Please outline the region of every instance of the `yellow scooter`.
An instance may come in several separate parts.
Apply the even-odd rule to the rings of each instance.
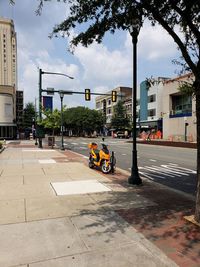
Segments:
[[[111,170],[114,171],[115,163],[116,165],[116,160],[114,156],[114,154],[111,156],[106,144],[102,143],[102,149],[98,150],[98,146],[96,143],[92,142],[93,143],[88,144],[89,150],[90,148],[89,161],[89,168],[92,168],[97,167],[101,168],[101,171],[106,174],[110,172]]]

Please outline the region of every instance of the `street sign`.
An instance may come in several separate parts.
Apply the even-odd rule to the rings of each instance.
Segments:
[[[47,88],[47,95],[54,95],[54,88]]]

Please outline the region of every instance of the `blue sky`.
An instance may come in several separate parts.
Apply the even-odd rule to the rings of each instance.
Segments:
[[[132,86],[132,44],[129,32],[121,31],[117,31],[114,35],[106,34],[102,44],[93,44],[87,48],[78,45],[73,56],[67,50],[69,39],[60,37],[51,39],[47,38],[51,32],[54,25],[62,22],[69,12],[67,4],[59,3],[53,0],[45,3],[41,16],[36,16],[35,11],[37,7],[38,1],[28,0],[16,0],[16,4],[12,7],[8,2],[10,0],[0,0],[0,16],[13,19],[17,34],[18,56],[18,89],[24,91],[25,103],[30,102],[34,102],[38,95],[38,82],[39,76],[38,67],[44,71],[64,73],[74,77],[74,81],[65,77],[53,75],[42,75],[43,88],[52,87],[58,90],[63,90],[84,91],[85,88],[91,88],[91,92],[105,92],[119,86]],[[141,29],[138,42],[138,84],[142,81],[152,76],[173,77],[177,76],[177,66],[172,64],[172,59],[178,59],[180,55],[177,50],[176,45],[168,34],[160,27],[151,28],[147,20]],[[93,97],[91,102],[85,102],[83,95],[64,96],[64,104],[69,107],[73,106],[82,105],[94,108],[95,98]],[[54,97],[54,107],[60,108],[60,100],[57,94]],[[73,34],[77,34],[77,29],[75,29]]]

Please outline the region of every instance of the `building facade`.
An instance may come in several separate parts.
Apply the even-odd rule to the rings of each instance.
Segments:
[[[111,95],[112,91],[109,91],[105,93],[108,95],[102,95],[95,98],[96,110],[101,111],[106,117],[106,124],[105,126],[106,130],[110,129],[110,126],[112,117],[114,110],[114,108],[118,101],[123,101],[127,98],[133,97],[132,96],[132,88],[128,87],[118,87],[114,89],[113,90],[117,92],[117,100],[116,102],[112,102],[112,98]]]
[[[19,129],[20,130],[23,126],[23,112],[24,102],[23,91],[21,91],[17,90],[16,93],[16,119],[17,129]]]
[[[13,138],[16,136],[16,101],[17,79],[17,45],[16,34],[13,21],[8,19],[0,18],[0,106],[1,110],[0,121],[0,139]]]
[[[162,131],[162,106],[163,92],[164,88],[163,87],[163,83],[167,78],[160,77],[153,80],[155,81],[153,82],[149,85],[146,81],[143,81],[140,85],[140,89],[139,110],[139,114],[138,127],[140,127],[141,131],[144,130],[149,130],[154,129],[155,131],[159,130]]]
[[[180,85],[185,82],[192,84],[193,80],[193,75],[190,73],[185,75],[172,79],[167,80],[164,84],[163,89],[164,87],[163,94],[162,102],[163,122],[163,138],[166,139],[176,141],[187,141],[194,142],[197,140],[196,131],[196,103],[195,98],[191,95],[186,95],[182,93],[179,89]]]

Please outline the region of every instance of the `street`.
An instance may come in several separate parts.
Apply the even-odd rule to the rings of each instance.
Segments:
[[[196,149],[182,148],[153,145],[137,144],[138,158],[138,166],[139,172],[141,176],[164,185],[166,185],[177,190],[194,195],[195,195],[196,185]],[[131,171],[132,161],[132,146],[131,139],[128,140],[124,139],[114,139],[109,137],[104,139],[108,146],[109,150],[115,152],[117,163],[117,167],[127,171]],[[73,137],[69,138],[65,137],[64,142],[65,149],[69,149],[82,155],[88,157],[89,151],[87,145],[91,142],[96,142],[99,144],[99,148],[101,147],[100,142],[102,142],[102,138],[77,138]],[[61,142],[57,141],[57,145],[59,146]]]

